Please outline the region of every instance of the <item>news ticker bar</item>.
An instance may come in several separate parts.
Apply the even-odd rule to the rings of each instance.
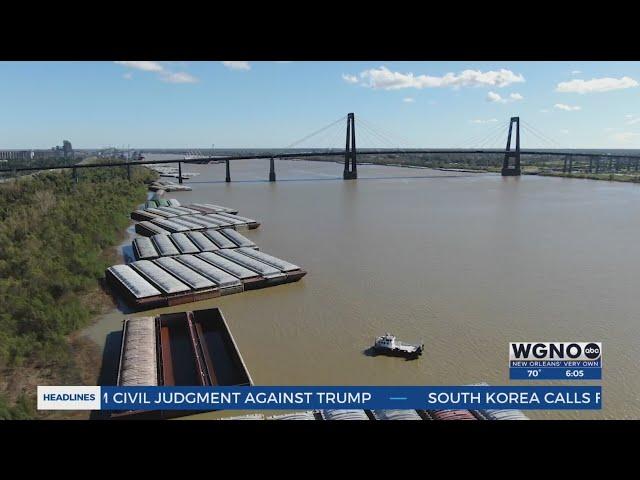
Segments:
[[[592,410],[602,409],[602,386],[472,386],[263,386],[241,387],[178,387],[38,386],[38,410],[246,410],[279,409],[288,410],[331,409],[418,409],[449,410],[453,409]]]

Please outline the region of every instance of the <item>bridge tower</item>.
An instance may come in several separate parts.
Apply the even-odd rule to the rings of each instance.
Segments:
[[[348,113],[347,118],[346,143],[344,166],[343,179],[357,179],[356,147],[355,128],[355,118],[354,113]]]
[[[502,171],[502,176],[521,176],[520,157],[520,126],[519,117],[511,117],[505,154]],[[511,145],[514,122],[516,126],[515,138],[515,150],[511,150]],[[510,166],[509,158],[514,158],[514,163],[513,167]]]

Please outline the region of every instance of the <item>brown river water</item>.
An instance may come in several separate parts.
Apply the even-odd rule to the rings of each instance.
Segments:
[[[140,314],[221,307],[256,385],[458,385],[484,381],[494,385],[525,384],[508,380],[508,341],[603,341],[603,411],[528,411],[530,418],[640,418],[640,291],[637,284],[640,253],[640,186],[631,184],[532,176],[505,178],[495,175],[360,164],[358,181],[343,181],[341,164],[303,161],[276,161],[277,183],[268,183],[268,160],[232,161],[230,185],[224,182],[224,165],[183,165],[183,172],[201,173],[186,182],[194,191],[167,194],[183,203],[208,202],[238,208],[239,214],[262,221],[260,229],[243,232],[265,251],[306,268],[308,275],[295,283]],[[123,313],[114,310],[85,331],[88,336],[106,348],[103,381],[115,375]],[[418,361],[367,356],[364,352],[377,336],[389,331],[405,341],[425,342],[425,353]],[[195,416],[209,418],[234,415],[239,412],[218,412]],[[601,382],[568,381],[564,384],[587,385]],[[559,384],[563,382],[530,382],[534,384]]]

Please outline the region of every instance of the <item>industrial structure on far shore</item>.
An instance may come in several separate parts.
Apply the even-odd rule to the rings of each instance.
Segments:
[[[73,158],[74,154],[73,148],[71,142],[68,140],[63,140],[62,146],[56,146],[49,149],[16,149],[0,150],[0,161],[17,160],[29,160],[55,158]]]

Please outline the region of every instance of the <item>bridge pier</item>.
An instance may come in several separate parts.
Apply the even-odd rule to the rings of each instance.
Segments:
[[[639,164],[640,162],[638,158],[635,159],[635,164],[634,168],[636,172],[639,170]]]
[[[72,170],[72,175],[74,183],[78,183],[77,171],[76,167],[73,167]]]
[[[600,171],[600,157],[597,157],[596,159],[596,163],[595,172],[597,175]]]
[[[355,132],[355,120],[354,113],[348,113],[347,118],[346,143],[343,178],[344,180],[351,179],[357,179],[356,145]]]
[[[573,158],[571,155],[569,158],[568,172],[571,176],[572,172],[573,162]]]
[[[275,182],[276,180],[276,176],[274,162],[274,158],[272,157],[270,158],[270,162],[269,181],[271,182]]]
[[[501,171],[502,176],[521,176],[520,155],[520,130],[519,117],[511,117],[510,122],[507,142],[503,164],[502,173]],[[511,152],[511,147],[512,131],[514,122],[516,125],[516,141],[515,150]],[[510,166],[510,158],[514,158],[514,163],[513,167]]]
[[[225,181],[226,183],[230,183],[231,182],[230,171],[230,162],[229,160],[225,160],[225,164],[226,172]]]
[[[178,162],[178,166],[179,170],[178,175],[179,184],[181,184],[183,183],[182,170],[182,162]]]
[[[593,164],[593,160],[592,157],[589,157],[589,162],[588,173],[592,173]]]
[[[608,170],[610,173],[614,170],[613,169],[612,165],[613,159],[609,158],[608,165]]]
[[[565,173],[567,173],[568,159],[567,155],[566,157],[565,155],[563,158],[563,168],[562,172]]]

